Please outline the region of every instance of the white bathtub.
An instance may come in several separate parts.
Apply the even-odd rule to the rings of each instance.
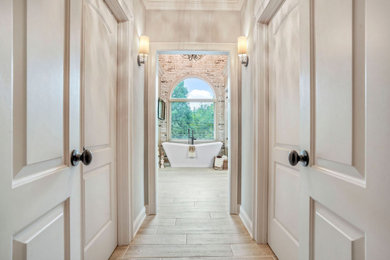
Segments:
[[[162,144],[165,151],[168,157],[171,167],[206,167],[210,168],[213,167],[214,157],[218,155],[222,146],[222,142],[216,142],[199,144],[195,144],[195,149],[196,154],[195,158],[191,158],[188,156],[189,144],[166,142]]]

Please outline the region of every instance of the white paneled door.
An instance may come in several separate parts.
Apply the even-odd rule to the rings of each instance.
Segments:
[[[388,28],[389,20],[390,1],[341,0],[302,0],[300,11],[301,49],[300,106],[300,139],[298,152],[305,150],[309,151],[310,162],[307,168],[301,165],[294,167],[300,170],[300,198],[301,202],[300,215],[300,259],[331,260],[383,260],[390,259],[390,203],[389,151],[390,141],[390,56],[389,48],[390,32]]]
[[[288,160],[289,150],[298,149],[300,144],[300,120],[299,63],[299,9],[298,0],[286,0],[270,22],[268,28],[269,54],[269,130],[270,137],[269,144],[270,153],[269,172],[269,225],[268,242],[280,260],[298,260],[299,244],[299,210],[300,176],[299,168],[290,166]]]
[[[0,259],[28,260],[81,259],[80,241],[80,167],[72,167],[70,163],[71,150],[80,148],[80,77],[81,5],[80,1],[66,0],[1,0],[0,5],[0,164]]]
[[[339,0],[286,0],[269,23],[269,32],[270,151],[269,192],[269,243],[280,260],[373,260],[390,260],[390,226],[389,222],[390,216],[390,181],[388,165],[390,137],[390,54],[388,47],[390,36],[388,28],[390,5],[389,1]]]
[[[107,260],[117,245],[117,212],[115,152],[116,146],[116,104],[117,82],[117,38],[118,26],[117,22],[104,1],[98,0],[88,0],[84,2],[83,30],[83,56],[82,79],[82,143],[84,147],[92,152],[94,157],[91,165],[82,167],[82,231],[84,255],[84,260]]]

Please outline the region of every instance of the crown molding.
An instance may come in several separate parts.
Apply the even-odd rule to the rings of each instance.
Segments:
[[[149,10],[187,10],[208,11],[241,11],[244,1],[245,0],[142,0],[146,9]]]

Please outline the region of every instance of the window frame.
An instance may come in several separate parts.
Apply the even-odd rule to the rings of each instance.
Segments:
[[[170,114],[168,115],[169,121],[167,121],[168,135],[168,140],[174,142],[183,143],[187,143],[188,140],[184,139],[176,139],[172,138],[171,131],[172,115],[171,111],[172,107],[171,104],[177,102],[186,102],[190,103],[192,102],[197,103],[201,102],[206,103],[213,103],[214,107],[214,117],[213,121],[214,127],[213,139],[208,139],[196,140],[196,143],[201,143],[214,142],[216,141],[217,131],[217,119],[217,100],[216,93],[213,87],[206,81],[202,79],[198,78],[196,79],[199,79],[207,83],[212,91],[213,91],[214,97],[215,98],[209,99],[199,99],[177,98],[172,98],[172,95],[175,89],[179,84],[187,79],[193,78],[197,78],[195,77],[189,77],[178,82],[172,89],[169,97],[168,104],[168,111],[166,111]]]

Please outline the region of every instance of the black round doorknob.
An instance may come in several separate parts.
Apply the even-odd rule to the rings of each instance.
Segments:
[[[304,165],[302,166],[308,166],[309,162],[309,157],[308,152],[304,150],[299,155],[297,151],[294,150],[289,153],[288,158],[290,165],[295,166],[300,162]]]
[[[71,154],[71,162],[72,166],[76,166],[78,165],[80,161],[85,165],[89,165],[91,162],[93,158],[92,154],[89,150],[84,148],[82,153],[80,153],[76,150],[73,150]]]

